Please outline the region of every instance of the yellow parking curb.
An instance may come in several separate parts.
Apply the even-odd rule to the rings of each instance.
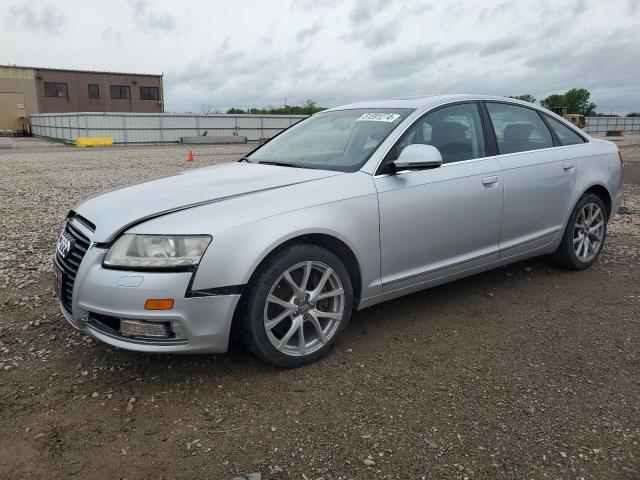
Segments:
[[[76,147],[106,147],[113,146],[113,137],[78,137],[76,140]]]

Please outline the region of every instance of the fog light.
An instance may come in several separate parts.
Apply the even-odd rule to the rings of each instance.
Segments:
[[[120,320],[120,333],[129,336],[139,336],[161,338],[167,338],[169,335],[167,326],[163,323],[155,323],[131,320],[125,319]]]
[[[172,310],[174,303],[174,299],[148,299],[145,303],[145,310]]]

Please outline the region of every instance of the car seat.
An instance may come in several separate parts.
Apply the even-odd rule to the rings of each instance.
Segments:
[[[438,123],[432,125],[431,139],[430,144],[438,149],[440,152],[444,163],[465,160],[472,158],[472,148],[471,139],[466,136],[467,127],[460,123],[447,121]]]

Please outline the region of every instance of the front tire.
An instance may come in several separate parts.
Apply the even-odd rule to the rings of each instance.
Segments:
[[[335,343],[349,321],[353,304],[353,294],[351,280],[347,270],[338,257],[331,252],[317,245],[299,244],[285,249],[266,259],[251,279],[244,305],[241,336],[245,346],[262,360],[280,367],[295,368],[314,362],[326,354]]]
[[[554,254],[554,260],[562,266],[576,270],[586,269],[596,261],[600,254],[604,245],[607,229],[607,210],[601,198],[595,194],[589,193],[582,196],[576,205],[569,219],[561,242],[557,250]]]

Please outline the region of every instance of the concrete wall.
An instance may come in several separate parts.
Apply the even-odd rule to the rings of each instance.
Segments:
[[[78,112],[132,112],[159,113],[163,111],[163,104],[162,77],[155,75],[143,75],[77,71],[36,68],[35,72],[36,76],[36,87],[39,109],[40,113]],[[67,83],[68,87],[68,97],[45,97],[45,82]],[[111,99],[110,85],[118,85],[129,86],[131,99]],[[141,100],[140,95],[140,86],[153,87],[158,87],[160,95],[160,100]],[[99,99],[89,98],[88,84],[99,84]]]
[[[587,124],[585,131],[590,134],[603,134],[610,130],[617,130],[624,129],[625,133],[640,133],[640,117],[587,117],[585,120]]]
[[[205,134],[209,136],[226,136],[237,135],[246,137],[250,141],[255,141],[262,137],[269,138],[307,117],[298,115],[230,115],[224,114],[206,115],[166,113],[162,114],[121,113],[103,113],[79,112],[79,113],[45,114],[32,115],[30,121],[34,135],[59,139],[74,142],[77,137],[93,136],[98,137],[112,137],[116,144],[167,143],[179,142],[181,137],[199,136]]]
[[[34,69],[30,68],[0,66],[0,129],[5,130],[14,130],[21,129],[21,122],[20,118],[28,118],[29,115],[38,112],[37,96],[35,85],[35,74]]]

